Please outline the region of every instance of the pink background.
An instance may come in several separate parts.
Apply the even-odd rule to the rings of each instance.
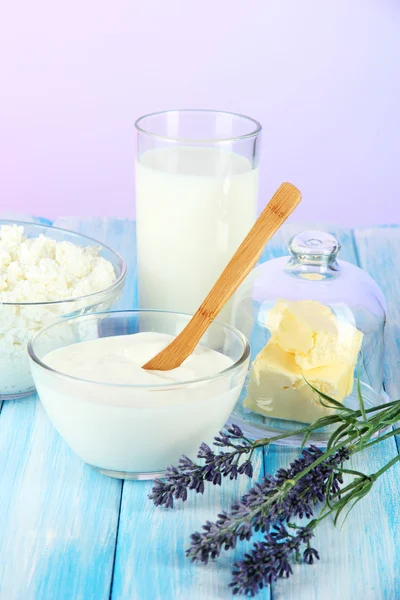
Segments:
[[[207,0],[195,3],[188,0],[71,0],[67,2],[14,0],[4,3],[0,22],[0,211],[28,212],[51,217],[58,215],[103,215],[134,216],[134,121],[140,114],[166,108],[189,107],[215,108],[246,113],[260,120],[264,127],[261,181],[261,203],[282,180],[290,180],[301,188],[305,200],[296,213],[296,219],[322,220],[347,225],[400,222],[400,206],[398,194],[400,127],[400,3],[396,0]]]

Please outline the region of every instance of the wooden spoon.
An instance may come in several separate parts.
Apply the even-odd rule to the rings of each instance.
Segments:
[[[289,183],[283,183],[276,192],[255,223],[237,250],[197,311],[183,330],[168,346],[144,365],[143,369],[166,371],[179,367],[192,352],[211,323],[258,261],[265,245],[272,236],[286,220],[302,199],[298,189]]]

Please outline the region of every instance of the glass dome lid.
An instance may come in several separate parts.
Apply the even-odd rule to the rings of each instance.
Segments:
[[[294,236],[289,245],[290,255],[268,261],[257,267],[239,289],[235,297],[233,308],[233,324],[247,336],[251,344],[251,365],[246,384],[231,418],[252,438],[268,437],[301,428],[321,417],[332,414],[335,410],[321,404],[321,397],[313,388],[352,408],[358,408],[356,384],[359,377],[366,408],[374,406],[387,401],[383,389],[384,345],[384,330],[386,319],[385,300],[376,282],[364,271],[355,265],[338,259],[340,244],[332,235],[319,231],[306,231]],[[325,443],[329,433],[320,429],[309,439],[314,443]],[[286,444],[299,444],[301,437],[295,435],[281,441]]]

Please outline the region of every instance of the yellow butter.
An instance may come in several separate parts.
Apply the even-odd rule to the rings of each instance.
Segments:
[[[258,355],[252,365],[245,406],[255,412],[279,418],[309,422],[332,411],[321,404],[319,394],[313,391],[307,382],[320,391],[338,401],[343,401],[353,390],[354,372],[362,342],[363,334],[352,325],[337,318],[329,307],[315,301],[291,301],[279,300],[274,308],[268,312],[267,325],[271,333],[271,339]]]

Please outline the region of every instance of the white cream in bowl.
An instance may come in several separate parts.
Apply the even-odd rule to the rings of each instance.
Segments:
[[[198,448],[202,441],[210,442],[228,418],[238,398],[247,369],[247,359],[236,368],[232,358],[211,348],[200,345],[179,369],[163,372],[142,370],[141,366],[173,340],[173,335],[151,332],[96,338],[60,347],[44,355],[40,362],[31,361],[32,371],[40,398],[55,427],[71,448],[87,463],[110,475],[134,478],[164,471],[168,464],[175,463],[182,454],[195,458]]]

